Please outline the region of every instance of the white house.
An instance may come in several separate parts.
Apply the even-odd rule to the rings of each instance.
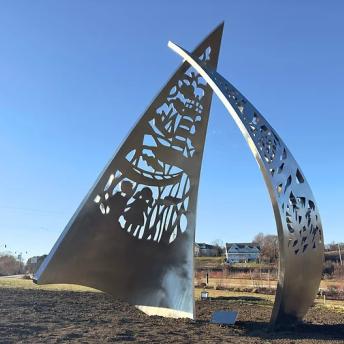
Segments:
[[[226,243],[226,260],[228,263],[251,262],[255,262],[259,260],[260,253],[260,249],[259,245],[250,243]]]

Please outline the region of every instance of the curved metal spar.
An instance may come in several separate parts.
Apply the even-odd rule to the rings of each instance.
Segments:
[[[273,208],[278,233],[280,254],[279,277],[274,308],[271,319],[272,324],[287,322],[293,322],[302,318],[312,303],[318,290],[322,272],[323,250],[322,227],[318,210],[311,190],[300,168],[282,140],[267,121],[239,91],[211,67],[170,41],[167,45],[178,54],[194,68],[204,78],[220,99],[238,126],[246,140],[259,166],[268,189]]]

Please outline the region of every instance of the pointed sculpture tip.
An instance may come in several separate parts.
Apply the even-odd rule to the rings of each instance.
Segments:
[[[222,27],[223,28],[225,23],[224,19],[223,21],[221,21],[219,25],[216,27],[218,28]]]
[[[213,32],[221,31],[222,32],[223,31],[225,22],[223,21],[221,22],[220,23],[216,28],[215,28]]]
[[[208,35],[208,38],[213,37],[219,37],[220,39],[221,40],[223,32],[224,26],[224,21],[220,22],[220,24],[216,26],[214,30]]]
[[[206,39],[208,39],[213,36],[220,36],[221,39],[222,37],[225,22],[221,21],[211,32],[207,37]],[[176,45],[173,42],[169,41],[168,42],[167,46],[170,48],[174,45]]]

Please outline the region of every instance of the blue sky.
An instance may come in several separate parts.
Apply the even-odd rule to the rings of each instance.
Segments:
[[[0,250],[6,245],[13,252],[24,252],[25,256],[47,253],[102,169],[143,111],[180,63],[180,58],[166,47],[169,39],[191,51],[223,19],[225,24],[218,70],[242,92],[264,115],[284,140],[301,166],[312,188],[320,209],[326,241],[344,241],[342,216],[344,212],[343,194],[344,190],[343,128],[344,68],[344,3],[340,1],[179,1],[59,1],[2,1],[0,7]],[[224,241],[250,241],[257,232],[275,233],[274,218],[266,189],[256,163],[237,127],[218,100],[214,97],[204,155],[198,205],[196,240],[210,242],[220,238]]]

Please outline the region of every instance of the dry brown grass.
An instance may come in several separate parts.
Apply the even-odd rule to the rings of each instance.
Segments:
[[[49,290],[64,291],[87,292],[99,292],[99,290],[83,286],[70,284],[59,284],[43,285],[39,285],[35,284],[32,280],[12,278],[0,277],[0,288],[15,288],[30,289]]]
[[[36,285],[30,280],[0,277],[0,288],[8,288],[31,289],[43,290],[58,291],[90,292],[99,292],[101,291],[91,288],[77,285],[67,284],[41,285]],[[255,298],[258,303],[260,299],[262,304],[273,303],[275,298],[275,295],[270,295],[248,292],[233,291],[212,289],[206,289],[210,298],[243,298],[241,299],[250,298]],[[318,307],[325,307],[337,312],[344,313],[344,301],[331,300],[327,300],[324,302],[323,298],[317,298],[314,304]],[[195,288],[194,296],[196,300],[200,300],[201,292],[205,289],[199,288]]]

